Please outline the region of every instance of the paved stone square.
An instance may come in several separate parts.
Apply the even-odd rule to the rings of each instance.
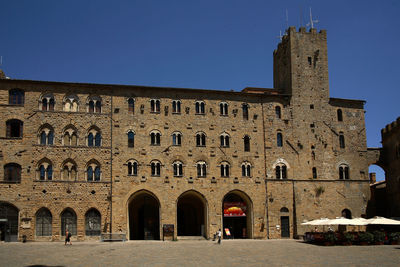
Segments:
[[[307,244],[297,240],[224,240],[221,245],[211,241],[180,241],[176,242],[148,241],[135,241],[110,243],[96,242],[76,242],[71,246],[66,246],[60,242],[0,243],[0,266],[145,266],[281,266],[400,266],[400,246],[387,245],[377,246],[342,246],[326,247]]]

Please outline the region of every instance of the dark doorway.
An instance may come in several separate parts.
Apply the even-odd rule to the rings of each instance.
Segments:
[[[251,221],[251,210],[249,205],[249,201],[247,201],[238,194],[234,193],[230,193],[226,195],[223,201],[222,210],[224,215],[223,220],[223,229],[222,229],[225,239],[238,239],[249,238],[250,230],[248,226]]]
[[[179,198],[177,205],[177,222],[178,236],[205,236],[205,206],[201,197],[201,196],[193,192],[188,192]]]
[[[129,213],[130,235],[130,240],[160,240],[159,227],[159,203],[157,199],[149,193],[145,192],[141,192],[136,196],[132,199],[129,205]]]
[[[289,216],[281,216],[281,237],[284,238],[289,238],[290,236],[290,231],[289,220]]]
[[[18,214],[19,212],[17,208],[9,204],[5,203],[0,203],[0,239],[1,241],[12,242],[16,242],[18,239]]]

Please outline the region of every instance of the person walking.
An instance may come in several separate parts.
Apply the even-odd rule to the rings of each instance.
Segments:
[[[71,246],[72,245],[71,238],[72,234],[68,231],[68,229],[66,230],[65,239],[65,244],[66,246],[68,242]]]
[[[218,244],[221,244],[221,239],[222,233],[220,228],[217,232],[218,240]]]

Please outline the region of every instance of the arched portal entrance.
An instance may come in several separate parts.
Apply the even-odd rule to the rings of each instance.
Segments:
[[[233,191],[224,196],[222,205],[223,219],[223,228],[224,238],[233,238],[237,239],[244,238],[252,238],[252,204],[249,197],[245,193],[238,191]]]
[[[0,202],[0,240],[3,241],[9,242],[13,242],[17,241],[18,237],[18,218],[19,210],[14,206],[10,204],[2,202],[1,204]]]
[[[158,199],[154,195],[149,192],[145,191],[140,191],[133,195],[130,200],[128,208],[129,216],[129,240],[160,240],[159,211],[160,207]]]
[[[207,207],[205,198],[199,193],[194,191],[189,191],[184,193],[178,198],[177,207],[177,232],[178,236],[202,236],[206,237],[207,226],[206,221],[206,207]]]

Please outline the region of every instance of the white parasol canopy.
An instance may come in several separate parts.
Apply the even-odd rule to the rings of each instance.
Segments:
[[[303,223],[301,224],[304,225],[327,225],[327,222],[330,220],[327,218],[320,218],[322,219],[318,219]]]
[[[350,219],[349,219],[342,217],[337,217],[337,218],[329,220],[327,223],[327,225],[354,225],[352,220]]]
[[[368,224],[381,225],[400,225],[400,221],[399,220],[395,220],[382,217],[373,217],[375,218],[367,219]]]

